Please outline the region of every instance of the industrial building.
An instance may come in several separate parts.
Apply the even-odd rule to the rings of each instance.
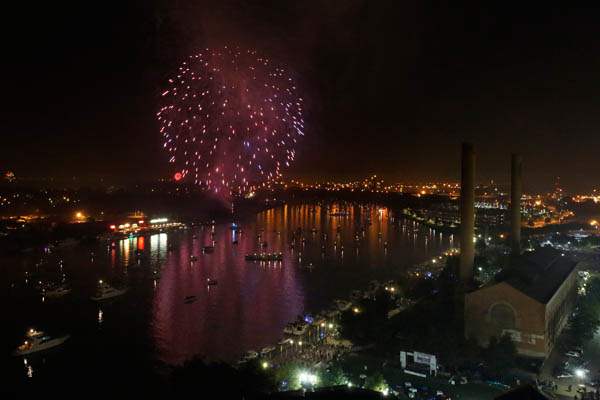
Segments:
[[[504,269],[493,281],[465,295],[465,334],[467,338],[475,338],[480,345],[487,345],[492,337],[500,338],[504,335],[509,335],[515,344],[519,354],[534,357],[545,358],[550,354],[555,342],[565,325],[575,302],[577,286],[576,262],[555,249],[545,247],[533,252],[523,254],[512,259],[510,267]]]
[[[509,266],[499,273],[493,280],[478,288],[473,288],[473,257],[474,211],[472,190],[475,172],[474,150],[472,145],[463,145],[461,209],[461,244],[460,275],[465,290],[464,303],[465,337],[475,339],[480,345],[487,346],[492,337],[499,338],[508,334],[515,344],[519,354],[533,357],[546,358],[550,353],[556,341],[567,321],[576,299],[577,291],[577,278],[576,269],[577,263],[559,251],[548,247],[522,254],[520,245],[521,237],[521,216],[522,176],[521,172],[522,160],[521,155],[511,155],[511,247],[512,253]]]

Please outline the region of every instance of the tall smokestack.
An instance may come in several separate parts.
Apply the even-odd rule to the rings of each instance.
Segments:
[[[511,209],[510,213],[511,217],[511,248],[514,255],[520,254],[521,250],[521,209],[522,185],[522,156],[518,154],[511,154],[511,201],[510,205]]]
[[[461,281],[467,284],[471,282],[473,278],[474,250],[474,227],[475,219],[474,196],[475,166],[475,153],[472,143],[462,143],[461,173],[461,186],[460,209],[461,218],[460,233],[460,268],[459,273]]]

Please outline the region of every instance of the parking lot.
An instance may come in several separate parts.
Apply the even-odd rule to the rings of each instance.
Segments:
[[[577,393],[578,388],[585,386],[586,392],[593,392],[599,390],[598,386],[600,375],[600,332],[597,332],[594,338],[583,347],[583,352],[578,356],[569,353],[572,349],[561,342],[556,347],[546,362],[545,362],[540,375],[540,380],[548,382],[555,388],[554,393],[571,398]]]

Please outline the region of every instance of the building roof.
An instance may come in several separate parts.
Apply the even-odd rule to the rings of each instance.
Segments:
[[[530,385],[523,385],[518,387],[500,395],[494,398],[496,400],[549,400],[550,398],[532,386]]]
[[[578,261],[575,261],[561,252],[550,247],[544,247],[532,252],[527,252],[511,261],[511,266],[500,273],[497,279],[506,283],[530,297],[545,305],[550,300],[570,274],[574,271]]]

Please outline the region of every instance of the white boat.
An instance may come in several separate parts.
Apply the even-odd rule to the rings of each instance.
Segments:
[[[351,293],[350,297],[353,301],[357,301],[361,299],[363,296],[363,292],[359,290],[355,290]]]
[[[61,297],[71,293],[71,288],[70,288],[66,285],[59,285],[59,286],[46,289],[44,289],[43,294],[44,296],[51,297]]]
[[[246,361],[252,360],[257,358],[258,357],[258,353],[255,351],[251,350],[247,352],[246,353],[242,359]]]
[[[13,353],[14,356],[21,356],[45,350],[58,346],[64,343],[71,336],[67,335],[55,338],[44,334],[44,332],[31,329],[26,333],[26,339],[23,344],[18,347]]]
[[[197,257],[194,255],[190,255],[190,261],[193,262],[197,261]]]
[[[275,347],[266,347],[262,349],[260,354],[262,355],[260,356],[265,356],[274,351],[275,349]]]
[[[285,334],[293,334],[294,330],[294,323],[290,323],[285,326],[284,331]]]
[[[302,335],[306,332],[308,328],[308,324],[302,322],[298,322],[294,324],[293,334],[296,335]]]
[[[329,309],[325,311],[325,315],[329,318],[334,318],[340,315],[340,311],[337,309]]]
[[[98,286],[97,290],[95,295],[90,298],[95,301],[99,301],[108,299],[116,297],[122,295],[127,292],[127,288],[119,289],[115,288],[100,280]]]
[[[349,302],[344,300],[338,300],[340,299],[334,301],[334,302],[337,308],[341,311],[345,311],[349,309],[351,307],[352,303]]]
[[[391,310],[387,313],[387,319],[391,319],[392,318],[396,315],[397,315],[403,311],[403,309],[402,307],[398,307]]]

